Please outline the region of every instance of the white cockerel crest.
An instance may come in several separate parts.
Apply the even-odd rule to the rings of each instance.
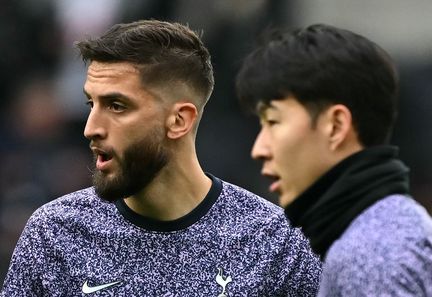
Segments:
[[[226,292],[226,287],[228,283],[232,282],[232,280],[231,276],[224,277],[223,274],[223,270],[222,268],[218,268],[218,273],[216,277],[216,281],[222,288],[222,292],[217,296],[220,297],[228,297],[228,296]]]

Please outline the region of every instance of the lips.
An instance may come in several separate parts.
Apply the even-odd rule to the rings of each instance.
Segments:
[[[269,187],[269,192],[273,193],[277,192],[280,193],[281,191],[281,182],[280,178],[277,174],[269,172],[264,171],[263,170],[262,175],[271,180],[271,183]]]
[[[273,182],[269,187],[269,191],[272,193],[276,192],[280,193],[281,191],[281,183],[279,179],[278,180]]]
[[[97,156],[96,163],[96,167],[97,169],[102,171],[106,170],[111,162],[112,158],[109,158],[105,155],[100,154],[98,155]]]
[[[110,153],[106,150],[101,149],[93,146],[91,149],[95,157],[96,161],[96,168],[101,171],[107,170],[110,165],[110,164],[112,161],[113,157],[112,153]]]

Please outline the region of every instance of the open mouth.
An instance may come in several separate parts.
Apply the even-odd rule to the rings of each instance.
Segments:
[[[109,153],[106,151],[95,147],[91,147],[92,150],[95,158],[95,164],[97,169],[102,171],[107,169],[113,158],[113,154]]]
[[[108,161],[112,159],[112,156],[107,153],[105,153],[101,152],[103,153],[98,153],[97,158],[99,160],[102,162],[104,162]]]
[[[271,181],[271,183],[268,189],[269,189],[269,192],[273,193],[277,192],[280,193],[281,189],[281,185],[280,176],[279,176],[275,174],[263,173],[263,175]]]
[[[102,171],[107,169],[112,159],[112,155],[105,153],[99,153],[97,154],[96,163],[96,167],[97,169]]]

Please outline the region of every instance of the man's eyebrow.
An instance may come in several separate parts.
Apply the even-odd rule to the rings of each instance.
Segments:
[[[83,89],[83,92],[87,98],[88,99],[92,98],[91,97],[85,89]]]
[[[126,100],[131,101],[131,98],[121,93],[115,92],[111,92],[113,93],[109,93],[102,95],[98,96],[99,101],[100,100],[105,100],[103,101],[109,100],[122,99]],[[91,97],[89,93],[84,89],[83,90],[83,91],[87,98],[90,99]]]
[[[276,107],[271,103],[273,102],[262,102],[262,101],[258,103],[256,109],[256,113],[259,115],[263,115],[267,110],[272,109],[276,109]]]
[[[271,109],[276,110],[279,108],[276,106],[275,106],[273,101],[270,101],[267,105],[267,109]]]

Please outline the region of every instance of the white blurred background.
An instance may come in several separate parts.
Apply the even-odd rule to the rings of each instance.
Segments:
[[[199,156],[205,170],[257,193],[274,202],[276,198],[267,193],[268,182],[259,176],[260,165],[249,158],[250,150],[258,129],[256,118],[242,114],[234,92],[234,78],[242,58],[252,47],[256,36],[265,28],[272,26],[298,27],[318,23],[325,23],[349,29],[365,36],[379,44],[389,52],[397,62],[401,76],[400,114],[392,142],[400,147],[402,159],[411,167],[412,190],[416,199],[432,212],[432,158],[430,154],[432,145],[432,0],[294,0],[83,0],[1,0],[0,8],[0,120],[0,285],[4,278],[13,248],[28,218],[37,207],[61,195],[90,185],[89,166],[91,157],[87,142],[82,135],[87,112],[81,88],[85,77],[85,68],[73,47],[73,41],[102,33],[115,23],[132,21],[145,18],[153,18],[189,24],[192,29],[205,31],[203,38],[212,55],[216,82],[215,90],[206,110],[199,132],[197,143]]]

